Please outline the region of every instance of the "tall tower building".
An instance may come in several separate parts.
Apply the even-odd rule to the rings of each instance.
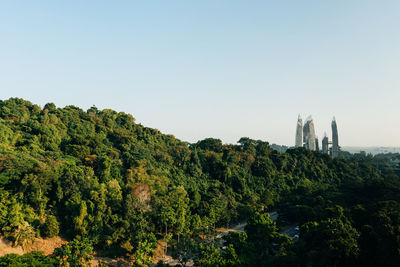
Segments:
[[[315,133],[314,124],[311,116],[309,116],[306,120],[306,121],[303,128],[303,140],[305,148],[315,151],[316,149],[316,137]]]
[[[315,147],[316,151],[319,151],[319,141],[318,137],[316,137],[315,142]]]
[[[302,137],[303,125],[302,120],[299,114],[298,118],[296,130],[295,145],[295,147],[302,147]]]
[[[322,153],[327,154],[328,154],[329,150],[329,141],[326,133],[325,132],[324,137],[322,140]]]
[[[336,121],[334,116],[331,124],[332,130],[332,158],[334,158],[338,156],[339,152],[339,146],[338,133]]]

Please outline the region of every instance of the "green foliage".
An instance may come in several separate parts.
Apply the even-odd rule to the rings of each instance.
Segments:
[[[13,246],[21,246],[25,248],[28,244],[32,241],[36,234],[34,229],[30,223],[26,220],[32,221],[30,210],[28,207],[28,209],[19,203],[14,199],[8,202],[8,209],[3,209],[3,214],[4,218],[2,230],[5,236],[13,242]],[[3,202],[7,203],[6,201]]]
[[[7,238],[11,239],[13,242],[13,246],[22,246],[24,249],[27,245],[27,244],[31,242],[35,236],[35,233],[33,227],[27,222],[22,222],[24,223],[14,226],[16,227],[10,228],[4,228],[7,229],[5,232]]]
[[[198,247],[197,249],[197,244],[195,240],[189,236],[185,235],[178,241],[172,246],[172,252],[171,254],[173,258],[178,260],[181,265],[186,266],[187,262],[195,257]]]
[[[204,150],[208,150],[213,151],[218,153],[222,152],[223,145],[221,139],[207,138],[205,139],[200,141],[195,144],[195,146],[200,148]]]
[[[359,250],[357,241],[359,237],[359,233],[351,225],[348,221],[338,218],[325,220],[318,223],[316,222],[308,222],[302,226],[302,238],[304,254],[307,255],[309,262],[316,266],[348,266],[352,264],[358,256]]]
[[[53,267],[59,266],[59,262],[54,258],[46,256],[43,255],[43,252],[31,252],[25,254],[21,256],[14,254],[8,254],[2,257],[0,257],[0,266],[3,267],[13,266],[14,267],[27,267],[36,266],[34,267],[45,266],[50,267],[55,266]]]
[[[156,248],[156,240],[154,236],[150,235],[149,237],[138,242],[138,246],[133,258],[135,266],[149,266],[152,262],[153,257],[154,253],[154,249]]]
[[[88,266],[89,262],[92,258],[91,253],[92,255],[93,249],[90,242],[86,239],[81,240],[75,239],[65,244],[61,246],[63,247],[55,249],[54,254],[58,261],[61,266]]]
[[[223,257],[219,248],[214,246],[214,244],[208,245],[206,245],[200,244],[200,250],[198,255],[194,260],[196,266],[204,267],[219,266],[225,266],[225,261]]]
[[[53,237],[58,235],[59,233],[59,224],[55,216],[51,215],[46,216],[46,220],[42,227],[41,232],[43,236],[48,237]]]
[[[42,108],[22,99],[12,98],[0,102],[0,234],[12,239],[15,245],[27,245],[31,239],[40,233],[44,238],[61,234],[70,240],[90,240],[97,251],[108,256],[134,256],[139,264],[148,264],[154,249],[155,239],[165,239],[184,255],[187,238],[201,244],[199,236],[210,239],[216,228],[248,220],[246,233],[228,235],[223,249],[218,246],[201,247],[195,257],[201,266],[231,266],[272,265],[276,266],[311,265],[330,265],[400,266],[400,233],[399,229],[400,175],[399,155],[342,154],[340,158],[332,159],[328,156],[301,148],[289,149],[283,154],[272,149],[267,142],[243,137],[235,145],[224,145],[220,139],[208,138],[191,145],[172,136],[136,123],[131,115],[106,109],[102,110],[92,107],[86,111],[74,106],[58,108],[50,102]],[[300,238],[295,242],[280,233],[279,226],[300,225]],[[279,211],[278,223],[271,222],[263,209]],[[72,241],[70,247],[66,247],[57,255],[69,256],[80,241]]]

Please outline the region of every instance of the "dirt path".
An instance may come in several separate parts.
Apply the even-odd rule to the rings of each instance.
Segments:
[[[217,228],[216,231],[217,232],[221,234],[226,234],[230,232],[243,232],[245,227],[248,224],[245,222],[243,222],[236,225],[232,226],[228,228],[220,227],[222,228]],[[218,235],[217,236],[218,238]]]

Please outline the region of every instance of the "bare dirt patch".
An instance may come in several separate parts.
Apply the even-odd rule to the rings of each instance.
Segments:
[[[9,241],[3,237],[0,237],[0,256],[4,256],[4,255],[12,253],[20,255],[22,255],[29,252],[36,251],[43,251],[45,255],[49,255],[53,253],[55,249],[60,247],[67,242],[59,237],[48,238],[48,239],[35,238],[31,244],[27,245],[28,246],[24,249],[20,246],[14,247],[12,246],[12,242]]]
[[[24,254],[24,249],[23,251],[22,247],[12,247],[12,243],[6,239],[4,238],[0,238],[0,256],[4,256],[4,255],[13,253],[16,254],[20,255]]]

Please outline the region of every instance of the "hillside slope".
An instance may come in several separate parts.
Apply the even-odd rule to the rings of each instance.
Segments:
[[[208,138],[193,144],[181,141],[172,136],[136,123],[132,115],[107,109],[101,111],[94,107],[85,111],[73,106],[58,108],[49,102],[43,108],[21,99],[14,98],[0,102],[0,234],[19,245],[37,237],[48,238],[60,235],[69,240],[89,239],[100,256],[129,256],[135,259],[144,255],[151,255],[158,239],[170,240],[171,244],[189,236],[209,235],[217,227],[247,220],[261,209],[278,209],[282,219],[278,223],[302,223],[322,220],[331,213],[321,211],[336,209],[334,205],[341,205],[346,208],[347,217],[353,206],[360,204],[371,210],[375,202],[388,200],[399,201],[398,176],[385,161],[375,167],[368,163],[371,159],[357,158],[353,160],[332,159],[327,155],[299,148],[280,153],[270,148],[268,142],[241,137],[237,145],[225,145],[218,139]],[[353,233],[351,242],[357,242],[358,235]],[[345,215],[339,211],[333,214],[340,216]],[[355,223],[351,218],[345,225]]]

